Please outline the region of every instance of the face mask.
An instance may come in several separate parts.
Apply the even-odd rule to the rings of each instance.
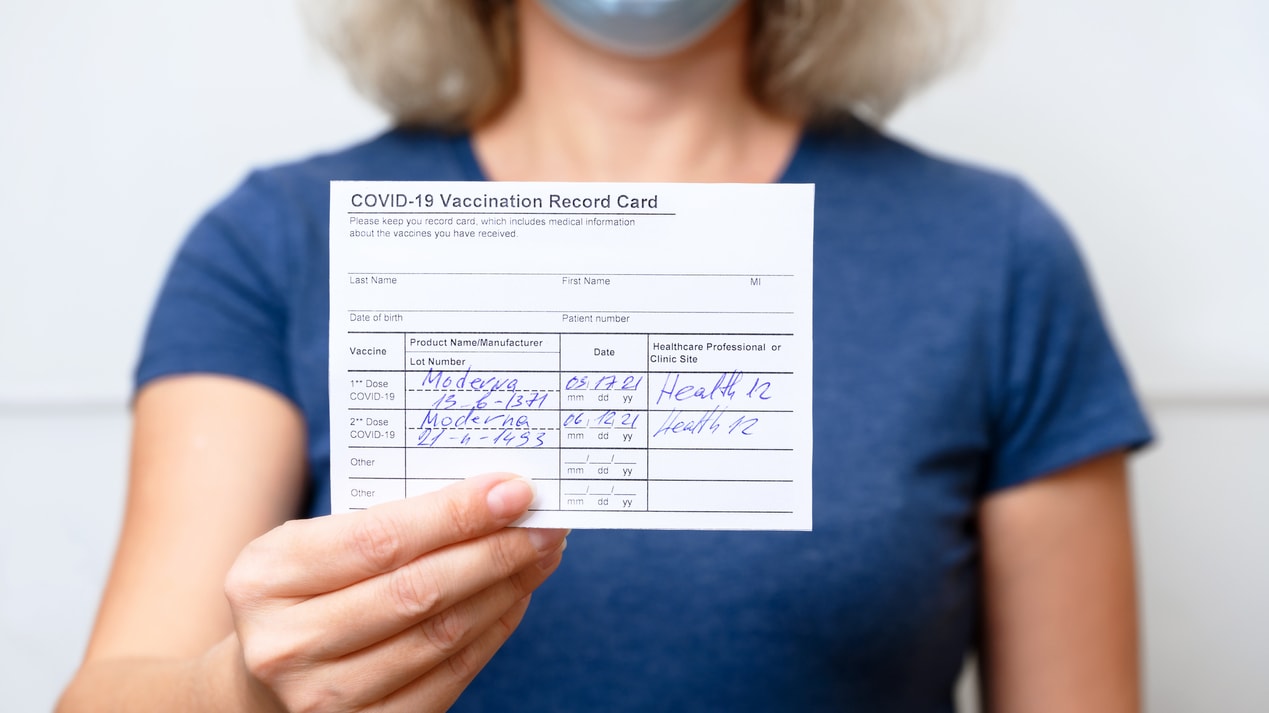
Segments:
[[[716,27],[741,0],[539,0],[541,5],[563,25],[581,38],[605,50],[636,57],[652,57],[666,55],[687,47]]]

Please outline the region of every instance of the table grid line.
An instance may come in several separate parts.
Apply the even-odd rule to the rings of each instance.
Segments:
[[[556,499],[554,507],[529,509],[535,512],[614,512],[732,514],[793,514],[788,510],[668,509],[654,509],[651,483],[716,483],[795,484],[795,480],[766,478],[752,479],[709,478],[653,478],[650,467],[654,452],[670,453],[679,452],[792,452],[797,449],[780,447],[650,446],[654,428],[652,415],[660,413],[683,414],[690,419],[692,414],[713,413],[750,414],[793,414],[794,409],[772,409],[750,408],[720,411],[720,405],[713,408],[674,408],[675,402],[660,408],[652,408],[652,374],[694,375],[698,374],[738,375],[723,388],[730,390],[742,377],[795,376],[796,371],[748,371],[740,369],[652,369],[652,332],[643,332],[644,346],[643,370],[619,369],[563,369],[566,340],[574,338],[599,337],[636,337],[640,333],[620,332],[438,332],[361,330],[347,333],[380,336],[401,335],[402,369],[346,369],[347,374],[401,374],[402,405],[385,407],[367,406],[346,406],[346,412],[381,412],[386,417],[392,411],[402,410],[403,433],[399,444],[347,444],[350,450],[406,451],[401,455],[402,471],[399,478],[374,476],[346,475],[346,480],[362,482],[401,482],[403,497],[410,496],[410,482],[420,483],[455,480],[454,476],[411,476],[409,464],[413,459],[407,453],[413,449],[444,451],[539,451],[554,448],[557,454]],[[531,374],[556,375],[556,389],[525,389],[524,393],[540,394],[543,399],[552,394],[558,394],[556,408],[461,408],[411,407],[411,394],[427,394],[434,393],[507,395],[507,403],[513,403],[509,395],[521,393],[519,389],[505,391],[476,388],[411,388],[407,386],[411,374],[421,374],[438,371],[433,367],[411,367],[410,356],[428,353],[441,356],[453,354],[502,355],[506,354],[534,356],[554,353],[557,357],[557,370],[536,369],[440,368],[442,372],[473,374],[495,373],[512,375]],[[553,411],[557,414],[558,427],[506,426],[434,426],[459,433],[482,431],[497,431],[556,432],[560,434],[554,446],[515,446],[509,436],[505,445],[462,445],[456,446],[426,445],[422,439],[415,445],[411,440],[414,432],[429,431],[432,427],[411,425],[411,412],[454,413],[541,413],[546,415]],[[410,349],[410,335],[436,337],[444,335],[531,336],[555,337],[555,350],[529,349],[525,350],[445,351]],[[646,418],[643,427],[645,438],[643,445],[612,445],[605,441],[584,445],[564,445],[564,433],[596,431],[614,432],[639,430],[637,425],[575,425],[566,427],[563,421],[565,412],[581,414],[601,412],[623,414],[637,419],[641,411]],[[645,400],[642,411],[630,403],[614,405],[618,408],[593,405],[601,403],[598,394],[619,394],[638,390],[617,388],[600,390],[594,388],[576,389],[571,386],[573,376],[583,376],[588,374],[623,375],[628,380],[641,374]],[[766,337],[793,337],[793,334],[668,332],[655,332],[659,338],[679,338],[686,337],[709,338],[740,337],[750,339]],[[643,508],[625,509],[614,507],[587,508],[579,498],[601,497],[597,504],[607,506],[606,497],[637,498],[643,495]],[[589,452],[585,461],[564,461],[566,451],[606,451],[613,456],[609,461],[593,461]],[[624,478],[609,476],[606,471],[608,466],[626,466],[644,470],[642,477]],[[576,394],[589,400],[577,407],[564,408],[564,393]],[[643,483],[643,492],[616,492],[617,483]],[[644,453],[643,460],[616,462],[619,453]],[[598,466],[595,477],[573,477],[582,473],[569,473],[566,478],[566,470],[589,471],[591,466]],[[583,492],[565,492],[565,483],[587,483]],[[607,492],[592,492],[596,483],[612,483]],[[570,387],[566,390],[563,377],[570,374]],[[658,397],[658,407],[662,396],[668,386],[662,385]],[[366,417],[367,424],[388,422]],[[700,356],[719,356],[718,352],[708,353],[702,352]],[[386,385],[367,388],[392,389]],[[566,469],[565,466],[585,466],[581,468]],[[573,506],[565,507],[567,497]],[[658,434],[668,426],[662,424]],[[691,429],[692,421],[685,421]],[[675,429],[683,422],[676,422]],[[495,443],[504,439],[494,438]],[[434,445],[437,439],[430,439]]]

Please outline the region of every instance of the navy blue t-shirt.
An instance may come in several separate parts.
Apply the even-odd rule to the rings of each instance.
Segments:
[[[976,511],[980,498],[1112,450],[1137,447],[1150,439],[1146,424],[1109,338],[1077,251],[1060,223],[1019,181],[927,156],[858,123],[805,133],[783,181],[816,184],[814,260],[814,531],[806,533],[575,531],[560,570],[541,588],[519,629],[459,701],[455,711],[769,710],[952,711],[952,689],[964,655],[975,643],[980,595]],[[138,371],[138,386],[163,375],[196,372],[236,375],[272,388],[297,404],[307,420],[310,472],[309,515],[329,513],[328,316],[328,180],[484,180],[467,136],[396,129],[349,150],[255,173],[195,226],[176,259],[154,312]]]

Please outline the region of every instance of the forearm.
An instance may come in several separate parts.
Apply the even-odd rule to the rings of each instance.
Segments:
[[[56,713],[132,713],[180,711],[190,713],[261,713],[277,710],[267,704],[262,694],[251,686],[241,662],[240,650],[235,636],[229,636],[201,657],[189,659],[106,658],[86,661],[70,684],[59,702]]]

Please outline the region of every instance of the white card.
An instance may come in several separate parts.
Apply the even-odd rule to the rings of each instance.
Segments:
[[[492,471],[514,472],[533,479],[538,493],[524,526],[587,528],[810,530],[812,525],[812,305],[813,185],[412,182],[331,182],[330,291],[331,492],[334,513],[433,491],[462,478]]]

